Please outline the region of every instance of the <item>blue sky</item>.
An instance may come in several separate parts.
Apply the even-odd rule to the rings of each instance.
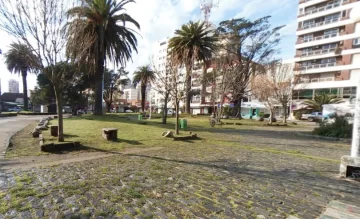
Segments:
[[[126,67],[128,71],[133,72],[137,66],[148,64],[153,53],[152,49],[155,44],[172,35],[174,30],[190,20],[198,20],[203,17],[200,11],[200,0],[136,0],[136,4],[129,4],[126,11],[136,20],[140,23],[141,27],[140,33],[141,37],[138,38],[138,54],[133,54],[133,61],[128,63]],[[295,44],[296,38],[295,34],[296,28],[296,18],[297,14],[298,0],[219,0],[218,7],[214,8],[211,14],[210,21],[217,25],[221,21],[229,19],[243,17],[251,19],[257,19],[268,15],[272,16],[271,21],[273,27],[283,25],[287,25],[281,31],[282,40],[279,46],[280,49],[279,58],[288,59],[293,58],[295,53]],[[11,74],[5,67],[3,58],[0,54],[0,67],[1,91],[5,93],[8,89],[8,79],[16,79],[21,81],[19,76]],[[0,48],[6,53],[8,46],[12,40],[8,35],[0,31]],[[28,75],[28,88],[31,89],[36,85],[36,75]],[[20,90],[23,88],[20,82]]]

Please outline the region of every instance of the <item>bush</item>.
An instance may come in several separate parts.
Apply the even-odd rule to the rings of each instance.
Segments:
[[[259,117],[263,119],[265,115],[264,112],[260,112],[259,115]]]
[[[302,118],[303,113],[299,111],[295,113],[295,117],[297,120],[301,120]]]
[[[340,116],[336,115],[334,116],[334,120],[333,122],[323,121],[319,123],[320,127],[314,129],[313,134],[330,137],[345,138],[350,138],[352,137],[353,125],[348,123],[348,119],[344,116]]]

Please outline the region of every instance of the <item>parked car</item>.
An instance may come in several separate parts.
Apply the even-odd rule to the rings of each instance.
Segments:
[[[323,116],[322,112],[313,112],[312,114],[307,116],[307,120],[311,122],[317,121],[321,121],[323,117]]]
[[[23,109],[20,107],[12,107],[14,108],[9,108],[8,111],[11,112],[19,112]]]
[[[127,110],[124,112],[129,113],[133,113],[133,111],[131,110]]]

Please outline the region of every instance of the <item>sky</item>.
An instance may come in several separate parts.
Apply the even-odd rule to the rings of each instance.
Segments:
[[[174,31],[184,24],[191,20],[196,21],[203,18],[200,9],[200,0],[136,0],[136,3],[131,3],[126,6],[127,12],[130,15],[140,24],[141,28],[138,32],[138,53],[133,53],[133,60],[127,63],[126,70],[132,73],[138,66],[150,64],[150,58],[153,53],[152,49],[155,44],[173,35]],[[210,17],[210,21],[216,25],[225,20],[244,17],[252,20],[270,15],[271,17],[270,24],[274,27],[282,25],[286,25],[281,31],[282,42],[279,46],[280,52],[277,57],[284,59],[290,59],[294,57],[295,53],[295,44],[296,38],[295,34],[297,25],[296,21],[298,1],[292,0],[214,0],[217,6],[212,9]],[[8,80],[15,79],[20,82],[20,92],[22,89],[21,77],[8,71],[4,63],[4,57],[0,54],[0,67],[1,93],[8,91]],[[12,38],[0,30],[0,48],[4,54],[8,49],[8,47],[12,41]],[[28,89],[33,89],[36,85],[36,75],[29,74],[28,77]]]

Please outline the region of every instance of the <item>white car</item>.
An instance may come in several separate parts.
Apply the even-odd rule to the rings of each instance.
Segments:
[[[131,110],[127,110],[124,112],[129,113],[133,113],[133,111]]]

